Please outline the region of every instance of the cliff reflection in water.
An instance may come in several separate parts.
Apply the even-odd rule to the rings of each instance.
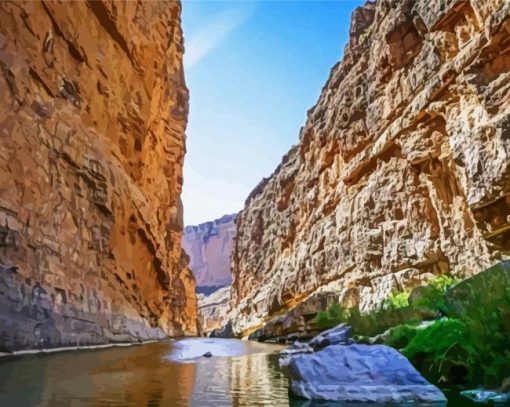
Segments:
[[[267,354],[280,348],[275,346],[231,340],[187,339],[182,341],[154,343],[138,346],[91,351],[78,351],[4,358],[0,360],[0,406],[28,406],[131,406],[250,406],[257,405],[288,406],[287,380],[277,369],[275,356]],[[207,351],[220,355],[208,358],[200,356]]]

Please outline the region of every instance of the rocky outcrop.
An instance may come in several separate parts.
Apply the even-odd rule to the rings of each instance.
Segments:
[[[198,312],[201,329],[204,334],[208,334],[214,330],[218,330],[224,327],[228,320],[230,314],[231,287],[227,286],[219,289],[207,296],[203,294],[198,294]]]
[[[190,268],[195,276],[198,288],[207,287],[218,287],[230,284],[232,279],[230,265],[230,259],[235,233],[234,215],[225,215],[219,219],[201,224],[196,226],[186,226],[182,240],[182,245],[185,251],[190,257]]]
[[[381,1],[376,4],[368,3],[353,13],[349,42],[345,49],[343,60],[333,68],[316,106],[310,110],[297,146],[291,149],[273,175],[257,187],[236,219],[237,234],[232,259],[235,333],[248,334],[272,317],[287,312],[316,291],[334,290],[343,304],[358,305],[363,311],[374,307],[391,292],[412,287],[434,275],[447,272],[463,277],[484,269],[498,259],[508,257],[510,247],[510,4],[502,0],[481,1],[439,0]]]
[[[187,256],[181,251],[182,207],[180,200],[188,101],[182,66],[183,47],[179,2],[117,2],[104,0],[67,3],[55,2],[1,2],[0,10],[0,348],[14,349],[94,344],[119,341],[136,341],[167,335],[192,334],[196,332],[196,303],[194,278],[187,267]]]
[[[249,339],[261,341],[274,340],[282,343],[291,342],[297,340],[309,340],[320,332],[315,319],[318,312],[328,309],[329,307],[338,302],[338,294],[334,292],[323,292],[311,295],[289,311],[279,316],[272,318],[261,327],[250,334]],[[231,310],[230,318],[235,319],[235,310]]]
[[[442,406],[446,406],[446,398],[438,388],[426,381],[404,356],[392,348],[382,345],[332,345],[318,352],[292,357],[289,363],[291,374],[291,391],[298,396],[310,399],[370,403],[398,403],[429,402],[438,403]]]

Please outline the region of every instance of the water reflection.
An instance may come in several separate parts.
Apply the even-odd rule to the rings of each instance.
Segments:
[[[176,343],[167,358],[173,362],[182,363],[195,363],[196,369],[194,387],[190,402],[191,406],[289,406],[287,380],[284,375],[277,367],[277,354],[273,353],[283,348],[279,346],[242,341],[221,339],[187,339]],[[213,354],[213,358],[205,358],[201,356],[208,351]]]
[[[195,373],[195,364],[179,365],[161,362],[169,350],[170,343],[156,343],[142,346],[94,351],[68,352],[49,355],[36,355],[0,361],[0,406],[39,406],[43,407],[64,406],[104,406],[108,405],[127,406],[173,406],[186,405],[192,393]]]
[[[277,352],[281,346],[220,339],[186,339],[178,342],[167,341],[126,348],[113,348],[105,350],[64,352],[46,355],[0,358],[0,406],[15,407],[35,406],[44,407],[136,406],[153,407],[208,406],[221,407],[261,406],[284,407],[352,407],[353,404],[288,399],[288,377],[277,365]],[[467,407],[475,404],[454,395],[448,395],[449,400],[448,407]],[[201,355],[210,351],[214,357],[206,358]],[[356,407],[365,406],[356,403]]]
[[[268,361],[267,353],[281,349],[276,346],[230,340],[204,340],[195,339],[175,342],[162,342],[127,348],[113,348],[105,350],[65,352],[48,355],[35,355],[0,359],[0,406],[39,406],[44,407],[77,406],[233,406],[288,406],[286,379]],[[215,356],[210,359],[200,356],[208,350]]]

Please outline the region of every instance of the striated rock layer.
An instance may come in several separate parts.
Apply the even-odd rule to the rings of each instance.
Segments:
[[[219,289],[209,295],[198,294],[198,311],[200,326],[203,333],[207,335],[213,331],[223,328],[229,319],[230,315],[231,297],[231,286],[227,286]]]
[[[230,259],[235,233],[235,215],[225,215],[219,219],[201,224],[196,226],[186,226],[182,240],[182,246],[185,251],[190,257],[190,262],[189,266],[195,276],[198,288],[224,286],[230,284],[232,280],[230,265]]]
[[[415,285],[432,275],[449,272],[458,276],[468,276],[509,255],[510,244],[510,3],[503,0],[437,0],[381,1],[357,9],[353,14],[349,41],[342,61],[334,67],[316,106],[310,110],[298,144],[291,149],[273,175],[254,190],[236,221],[237,236],[232,257],[234,318],[234,330],[239,334],[249,333],[272,317],[294,307],[311,294],[323,290],[335,290],[345,305],[359,305],[364,311],[376,305],[391,292]]]
[[[194,279],[187,267],[187,256],[181,251],[182,211],[180,198],[188,105],[188,92],[184,81],[182,63],[183,50],[179,2],[145,2],[88,1],[68,3],[46,2],[1,2],[0,7],[0,348],[11,349],[92,344],[119,341],[135,341],[164,336],[196,333],[196,304]]]

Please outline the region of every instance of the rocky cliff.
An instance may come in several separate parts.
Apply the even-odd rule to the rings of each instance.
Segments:
[[[391,292],[415,285],[433,275],[448,272],[458,276],[469,276],[510,253],[510,3],[503,0],[437,0],[381,1],[356,9],[353,14],[349,39],[342,61],[334,67],[315,107],[310,110],[297,146],[291,149],[273,175],[257,187],[236,219],[237,236],[232,257],[234,318],[234,328],[237,333],[249,333],[275,315],[281,315],[316,292],[334,290],[345,305],[357,305],[366,310],[376,305]]]
[[[228,322],[231,302],[231,285],[223,287],[215,291],[210,295],[198,294],[198,312],[201,330],[203,334],[208,334],[214,330],[219,330]]]
[[[0,348],[12,349],[92,344],[120,341],[135,341],[168,335],[192,334],[196,332],[195,280],[187,267],[187,256],[181,251],[182,211],[180,199],[188,100],[182,65],[183,46],[179,2],[118,2],[106,1],[53,2],[0,2]]]
[[[234,223],[235,215],[225,215],[222,218],[195,226],[185,226],[182,244],[185,251],[190,257],[190,268],[194,274],[199,288],[224,286],[231,283],[230,257],[235,235],[235,225]]]

